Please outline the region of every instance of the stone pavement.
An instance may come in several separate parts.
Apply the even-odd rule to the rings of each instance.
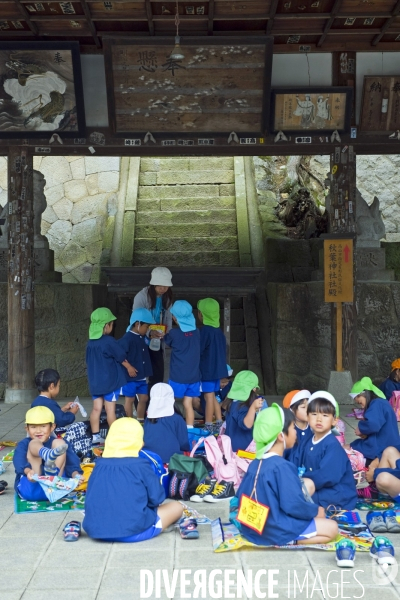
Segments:
[[[340,572],[336,565],[334,553],[314,550],[284,551],[251,549],[219,554],[212,553],[210,526],[200,526],[200,540],[182,540],[177,532],[166,533],[153,540],[130,545],[96,542],[83,535],[77,543],[68,544],[63,541],[62,528],[70,519],[83,519],[81,512],[46,514],[15,515],[13,511],[13,469],[11,465],[1,478],[9,481],[9,488],[0,498],[0,600],[53,600],[59,598],[66,600],[138,600],[142,597],[183,599],[192,597],[195,588],[193,571],[204,568],[209,574],[214,568],[223,572],[215,577],[216,582],[225,576],[236,581],[236,571],[253,570],[253,578],[258,570],[280,570],[274,577],[279,584],[269,591],[265,574],[260,579],[260,593],[242,597],[312,598],[319,600],[323,598],[363,598],[367,600],[389,600],[400,597],[400,574],[393,583],[379,586],[379,579],[384,578],[366,552],[357,554],[355,569]],[[161,593],[157,596],[155,591],[149,596],[140,595],[140,569],[166,569],[171,577],[173,569],[190,569],[192,574],[186,574],[192,583],[186,588],[181,588],[179,576],[175,593],[168,597],[165,585],[161,583]],[[0,402],[0,440],[20,440],[24,435],[23,421],[28,405],[5,405]],[[226,521],[228,516],[228,506],[226,502],[218,504],[195,504],[196,509],[212,518],[220,517]],[[212,586],[202,598],[237,598],[235,587],[229,588],[232,595],[224,594]],[[347,424],[347,441],[354,439],[355,420],[343,417]],[[294,570],[301,585],[308,572],[308,584],[300,591],[298,584],[296,594],[293,586]],[[400,535],[391,535],[391,539],[400,557]],[[351,411],[349,407],[341,406],[342,416]],[[90,410],[90,399],[82,402]]]

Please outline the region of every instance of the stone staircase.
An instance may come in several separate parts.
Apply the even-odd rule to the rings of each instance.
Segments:
[[[234,158],[142,158],[140,166],[138,201],[135,231],[133,266],[189,265],[204,266],[239,266],[239,259],[236,217],[236,204],[234,180]]]

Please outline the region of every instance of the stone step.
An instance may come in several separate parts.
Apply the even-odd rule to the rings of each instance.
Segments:
[[[185,170],[173,171],[167,170],[158,172],[141,172],[139,175],[139,186],[145,186],[170,185],[183,184],[187,185],[194,184],[234,184],[234,170],[197,170],[195,171]]]
[[[231,300],[231,326],[234,325],[244,325],[244,319],[243,310],[242,308],[238,309],[232,308],[232,298]]]
[[[163,225],[161,229],[158,224],[137,224],[135,227],[135,236],[139,238],[157,238],[160,234],[164,237],[176,238],[180,236],[185,237],[191,236],[200,237],[237,236],[237,230],[236,221],[232,223],[215,223],[171,224]]]
[[[239,266],[239,253],[235,250],[223,250],[214,252],[192,251],[188,252],[164,251],[149,252],[137,251],[134,252],[133,266],[163,266],[167,265],[182,266],[194,265],[195,266],[201,265],[230,266]]]
[[[231,358],[230,365],[233,370],[233,375],[236,376],[238,372],[243,371],[241,370],[246,370],[248,366],[247,359],[235,359]]]
[[[157,224],[164,225],[179,223],[184,223],[189,225],[193,224],[218,223],[236,223],[236,211],[231,209],[219,210],[214,210],[209,210],[176,211],[139,211],[136,216],[136,224],[140,225],[146,224],[153,225]]]
[[[210,238],[198,237],[179,237],[135,238],[134,246],[135,252],[140,251],[202,251],[231,250],[238,250],[238,242],[236,236],[215,236]]]
[[[234,161],[233,157],[193,157],[189,158],[141,158],[140,165],[140,172],[155,172],[177,170],[184,170],[188,171],[199,170],[211,170],[215,169],[220,170],[233,170],[234,166]]]
[[[138,199],[175,199],[193,197],[208,197],[231,196],[235,196],[235,187],[233,183],[225,184],[181,185],[160,185],[154,186],[146,185],[139,186]]]
[[[246,359],[247,361],[247,346],[246,342],[231,342],[231,346],[230,348],[231,354],[231,358],[234,359]]]
[[[246,333],[245,326],[243,325],[232,325],[231,328],[231,342],[246,342]]]
[[[210,198],[206,197],[174,199],[142,199],[138,201],[138,211],[162,211],[212,209],[236,209],[236,201],[235,196],[220,196]]]

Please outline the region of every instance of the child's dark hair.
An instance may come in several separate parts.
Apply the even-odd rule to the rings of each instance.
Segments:
[[[295,416],[291,410],[289,409],[283,408],[284,416],[285,417],[284,426],[282,432],[287,436],[290,425],[294,422],[295,422]]]
[[[177,403],[175,401],[174,406],[174,413],[177,414],[182,417],[183,420],[184,418],[180,409]],[[147,420],[151,423],[157,423],[158,419],[156,418],[150,418]]]
[[[366,399],[366,403],[364,411],[366,411],[373,400],[377,398],[377,397],[372,391],[366,390],[362,392],[358,395],[362,395]]]
[[[36,387],[39,392],[48,391],[51,384],[57,385],[60,380],[60,376],[57,370],[51,369],[45,369],[36,374],[35,383]]]
[[[173,294],[170,286],[167,291],[162,295],[162,305],[163,309],[167,310],[172,306],[173,302]],[[147,292],[150,299],[151,304],[150,306],[150,310],[156,308],[157,296],[154,285],[149,285]]]
[[[335,417],[336,415],[336,409],[334,405],[330,402],[324,398],[316,398],[308,404],[307,410],[307,414],[313,413],[313,412],[329,414]]]
[[[257,391],[251,390],[249,397],[245,402],[240,402],[241,406],[245,406],[249,408],[256,398],[260,397],[260,393]],[[221,404],[221,408],[227,412],[229,412],[232,404],[234,400],[230,398],[226,398]]]
[[[292,411],[295,416],[299,408],[306,400],[305,398],[302,399],[296,402],[290,406],[290,411]]]

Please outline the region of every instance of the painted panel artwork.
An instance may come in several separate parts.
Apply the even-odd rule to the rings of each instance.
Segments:
[[[340,87],[342,88],[323,88],[317,89],[313,88],[291,89],[276,89],[272,91],[273,101],[273,107],[271,125],[273,131],[300,132],[314,133],[337,130],[341,132],[347,131],[350,126],[351,96],[352,88]]]
[[[219,40],[199,40],[188,38],[181,45],[182,59],[171,58],[171,52],[174,46],[173,38],[154,38],[150,41],[146,40],[105,39],[105,58],[110,121],[116,134],[159,132],[176,134],[189,133],[243,133],[256,135],[264,132],[267,125],[267,116],[270,97],[270,79],[272,60],[272,42],[270,38],[255,38],[247,43],[227,38]]]
[[[0,138],[25,137],[45,137],[50,133],[57,133],[61,136],[76,136],[84,133],[84,112],[82,86],[78,43],[0,43]]]

